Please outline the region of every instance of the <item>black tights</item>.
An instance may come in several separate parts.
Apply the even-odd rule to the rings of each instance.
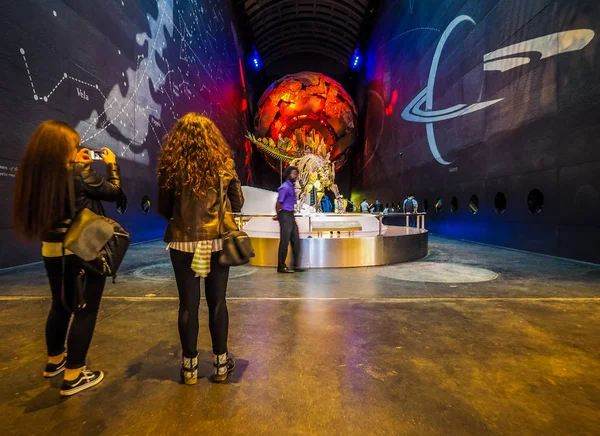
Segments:
[[[52,303],[46,325],[46,343],[49,356],[57,356],[65,352],[65,339],[67,343],[67,368],[74,369],[85,366],[86,357],[93,335],[100,303],[105,284],[105,277],[98,275],[87,273],[85,293],[86,306],[74,315],[63,306],[61,299],[61,291],[63,276],[61,257],[44,257],[44,265],[49,279],[52,296]],[[66,256],[65,281],[65,299],[68,305],[73,301],[74,280],[81,267],[77,256]],[[73,322],[69,330],[69,323],[73,315]]]
[[[197,356],[197,341],[199,326],[198,313],[200,301],[200,278],[195,276],[195,272],[190,268],[194,254],[171,249],[170,255],[175,275],[180,301],[178,323],[180,337],[184,357],[191,358]],[[216,252],[211,254],[211,270],[205,280],[205,291],[209,314],[209,327],[212,340],[214,354],[222,354],[227,352],[227,344],[229,321],[228,311],[226,303],[226,293],[229,274],[229,267],[221,265],[218,260],[220,253]]]

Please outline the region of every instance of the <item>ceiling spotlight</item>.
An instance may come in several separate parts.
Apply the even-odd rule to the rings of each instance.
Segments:
[[[262,69],[263,65],[261,58],[255,46],[252,47],[252,52],[250,58],[250,64],[252,68],[256,71],[258,71]]]
[[[352,68],[350,69],[356,70],[359,68],[361,61],[361,55],[358,47],[357,46],[352,55],[350,67]]]

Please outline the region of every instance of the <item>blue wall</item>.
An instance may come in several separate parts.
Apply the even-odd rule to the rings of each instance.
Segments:
[[[229,3],[217,0],[115,0],[90,1],[68,0],[13,0],[4,3],[0,21],[2,66],[0,77],[0,206],[5,211],[0,217],[0,268],[40,260],[39,245],[18,242],[11,227],[11,199],[16,167],[31,134],[39,123],[47,119],[61,119],[73,125],[82,136],[83,145],[93,149],[108,145],[117,155],[131,208],[121,217],[111,205],[109,213],[131,231],[134,242],[162,237],[165,224],[153,211],[145,216],[141,211],[142,197],[147,194],[156,205],[156,160],[160,149],[159,142],[178,117],[190,111],[203,112],[212,118],[223,131],[236,154],[236,160],[243,168],[246,115],[242,110],[242,88],[238,58],[241,54],[238,46]],[[101,174],[104,168],[99,163],[98,170]]]
[[[600,146],[600,3],[595,0],[464,0],[392,1],[384,0],[380,8],[378,22],[369,45],[363,101],[365,143],[363,153],[354,163],[356,178],[355,191],[386,202],[399,201],[408,191],[414,191],[420,203],[427,199],[429,203],[428,226],[434,233],[600,263]],[[541,212],[532,214],[527,207],[527,196],[535,188],[543,193],[545,203]],[[494,198],[499,191],[507,196],[507,208],[502,215],[494,211]],[[476,215],[469,211],[468,202],[473,194],[478,196],[480,208]],[[442,212],[432,211],[437,197],[443,200]],[[458,200],[458,210],[451,212],[450,203],[454,195]],[[423,89],[422,100],[415,99]],[[435,66],[436,51],[440,62]]]

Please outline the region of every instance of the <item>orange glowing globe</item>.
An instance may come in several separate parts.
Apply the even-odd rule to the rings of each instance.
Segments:
[[[254,126],[256,136],[273,138],[276,142],[279,138],[294,138],[294,133],[298,128],[305,134],[310,134],[324,141],[328,148],[330,157],[338,169],[345,163],[357,135],[357,109],[352,99],[339,83],[322,74],[313,72],[303,72],[287,75],[273,83],[260,98]],[[266,155],[272,167],[279,170],[279,164]],[[303,150],[294,150],[296,154],[301,154]]]

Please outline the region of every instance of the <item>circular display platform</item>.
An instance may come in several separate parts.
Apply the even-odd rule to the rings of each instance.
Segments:
[[[318,233],[313,229],[312,234],[302,230],[306,226],[299,222],[301,241],[302,257],[301,268],[337,268],[387,265],[416,260],[425,257],[428,251],[428,230],[408,227],[386,227],[385,232],[380,237],[376,231],[332,231],[326,230]],[[252,240],[256,255],[251,261],[252,266],[276,267],[279,242],[279,234],[265,231],[247,231]],[[296,220],[301,221],[302,217]],[[290,259],[290,249],[288,253]]]
[[[295,216],[301,240],[302,257],[301,268],[334,268],[389,265],[421,259],[428,254],[428,233],[427,229],[398,226],[387,226],[380,222],[379,216],[366,213],[328,214],[312,213]],[[243,186],[245,202],[242,214],[239,218],[245,232],[250,236],[256,255],[250,262],[251,266],[277,267],[280,226],[273,218],[278,193],[257,188]],[[425,220],[416,220],[422,224]]]

